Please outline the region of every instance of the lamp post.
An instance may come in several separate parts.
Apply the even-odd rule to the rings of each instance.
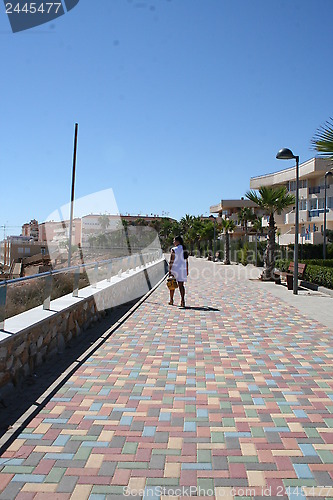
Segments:
[[[323,245],[323,260],[327,259],[326,258],[326,220],[327,200],[327,178],[332,176],[333,175],[331,171],[327,171],[325,174],[324,183],[324,225],[323,238],[324,236]]]
[[[299,156],[294,155],[291,150],[287,148],[283,148],[277,153],[276,158],[284,160],[295,159],[296,161],[296,193],[295,216],[295,233],[294,256],[294,264],[293,287],[293,294],[298,294],[298,250],[299,228]]]
[[[71,195],[70,214],[69,236],[69,240],[68,263],[68,267],[72,266],[71,265],[72,245],[72,234],[73,224],[74,202],[74,195],[75,177],[76,167],[77,149],[78,127],[78,123],[75,124],[74,147],[73,158],[72,181]]]
[[[212,215],[209,217],[214,219],[214,235],[213,252],[213,262],[215,262],[216,245],[216,217],[213,216],[215,215]]]

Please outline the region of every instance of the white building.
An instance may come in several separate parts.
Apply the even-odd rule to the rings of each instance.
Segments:
[[[331,170],[333,166],[332,161],[320,158],[313,158],[299,165],[299,243],[306,243],[319,244],[323,242],[324,209],[325,209],[324,188],[325,173]],[[257,189],[262,186],[285,186],[289,193],[296,195],[296,166],[268,174],[250,178],[250,189]],[[286,245],[294,243],[295,239],[295,207],[291,206],[280,215],[275,216],[276,224],[280,234],[278,242],[282,245]],[[333,177],[327,176],[327,192],[326,215],[327,221],[326,230],[333,230]]]

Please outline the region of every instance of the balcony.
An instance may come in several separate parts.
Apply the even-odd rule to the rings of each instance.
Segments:
[[[313,194],[317,194],[320,193],[321,187],[319,186],[312,186],[314,187],[309,187],[309,195]]]
[[[313,218],[318,217],[322,214],[324,214],[324,209],[316,209],[312,210],[309,210],[309,218]],[[329,211],[329,209],[326,209],[326,213],[330,212]]]
[[[295,222],[295,212],[290,212],[285,215],[285,224],[293,224],[294,226]]]

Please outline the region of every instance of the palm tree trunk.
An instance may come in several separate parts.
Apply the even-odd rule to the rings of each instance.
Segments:
[[[230,245],[229,234],[227,231],[225,234],[225,239],[224,256],[224,264],[229,265],[230,265]]]
[[[273,280],[274,275],[275,259],[275,224],[274,215],[275,214],[271,213],[269,219],[268,236],[268,240],[267,245],[264,256],[264,267],[262,275],[262,280]]]

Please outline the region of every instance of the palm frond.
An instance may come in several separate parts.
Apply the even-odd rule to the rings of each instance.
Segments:
[[[325,124],[319,127],[311,141],[313,148],[320,153],[320,156],[332,158],[333,160],[333,120],[331,117]]]

